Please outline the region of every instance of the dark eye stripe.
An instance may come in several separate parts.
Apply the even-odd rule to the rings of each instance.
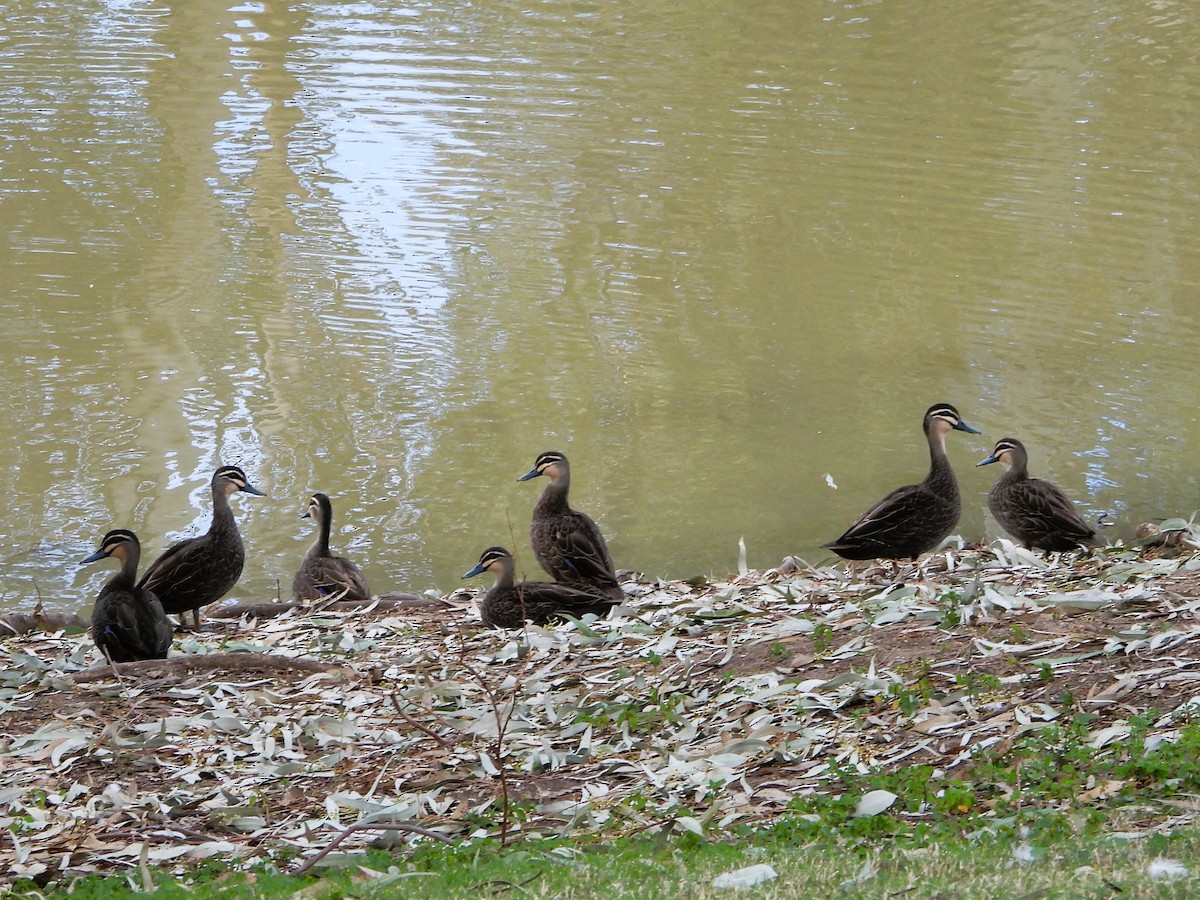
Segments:
[[[239,468],[235,466],[223,466],[218,469],[217,476],[227,478],[237,483],[243,485],[248,483],[247,479],[243,471]]]

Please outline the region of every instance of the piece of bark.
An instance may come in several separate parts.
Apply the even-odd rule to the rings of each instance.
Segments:
[[[384,594],[372,600],[337,601],[322,603],[302,603],[291,601],[262,603],[213,605],[205,610],[205,616],[211,619],[272,618],[294,609],[307,613],[318,614],[325,611],[348,612],[370,608],[370,612],[382,612],[404,608],[452,608],[443,601],[411,592],[397,592]]]
[[[54,632],[70,628],[87,629],[89,623],[74,613],[50,612],[42,612],[28,613],[14,612],[0,616],[0,637],[22,635],[35,631]]]

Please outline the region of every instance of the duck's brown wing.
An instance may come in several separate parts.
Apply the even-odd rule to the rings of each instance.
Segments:
[[[100,594],[92,618],[93,641],[115,662],[165,658],[172,641],[172,629],[157,598],[140,590],[118,591]]]
[[[585,514],[574,512],[561,519],[555,535],[555,541],[560,550],[560,563],[557,571],[551,573],[560,581],[572,585],[583,584],[596,587],[607,591],[620,590],[615,571],[606,543],[596,523]]]
[[[848,559],[904,558],[916,556],[935,545],[953,529],[958,512],[921,483],[897,488],[872,506],[837,539],[823,546]]]
[[[326,556],[316,557],[310,556],[305,558],[293,581],[293,594],[297,600],[312,601],[339,594],[346,600],[369,600],[371,595],[364,578],[357,565],[343,557]]]
[[[993,511],[1001,525],[1015,537],[1028,545],[1047,550],[1069,550],[1094,544],[1096,532],[1080,516],[1074,504],[1055,484],[1038,479],[1027,479],[1010,485],[998,500],[997,506]]]

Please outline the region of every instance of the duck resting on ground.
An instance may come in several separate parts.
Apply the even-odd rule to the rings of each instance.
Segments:
[[[221,599],[237,582],[244,566],[244,546],[228,499],[238,491],[263,496],[262,492],[250,484],[242,470],[235,466],[220,466],[212,477],[213,518],[209,530],[203,535],[183,540],[170,547],[145,572],[138,585],[157,595],[166,613],[179,615],[182,625],[184,613],[192,610],[195,626],[199,626],[200,608]]]
[[[923,429],[929,447],[930,471],[922,483],[903,486],[891,492],[869,509],[837,539],[823,545],[844,558],[852,560],[894,559],[913,559],[936,547],[954,530],[961,512],[961,502],[956,479],[945,449],[945,437],[953,429],[975,434],[981,433],[963,421],[955,408],[946,402],[930,406],[923,418]]]
[[[369,601],[371,595],[361,571],[358,566],[347,558],[332,555],[329,547],[332,519],[332,508],[330,498],[323,493],[317,492],[311,496],[307,510],[301,518],[312,518],[318,529],[317,537],[308,550],[293,580],[292,587],[294,598],[298,601],[313,601],[336,595],[345,600]]]
[[[1064,551],[1097,546],[1096,531],[1081,518],[1071,500],[1055,484],[1028,476],[1026,449],[1020,441],[1012,438],[1003,438],[997,442],[991,455],[979,462],[978,467],[1002,461],[1008,468],[994,483],[988,494],[988,507],[1000,526],[1027,549],[1037,548],[1046,551]]]
[[[114,556],[121,564],[119,570],[100,591],[93,610],[91,624],[93,640],[106,658],[113,662],[129,662],[138,660],[167,658],[172,641],[173,631],[159,600],[152,592],[135,585],[136,572],[140,557],[140,544],[136,534],[129,530],[115,529],[105,534],[98,549],[80,562],[81,565]]]
[[[618,601],[611,596],[592,593],[554,582],[515,582],[515,563],[510,553],[502,547],[495,546],[484,551],[477,565],[461,577],[466,578],[490,571],[497,577],[493,586],[487,592],[480,603],[481,617],[484,625],[505,628],[519,628],[528,619],[537,624],[545,624],[556,616],[567,614],[578,617],[590,612],[603,617]]]
[[[558,582],[582,590],[601,593],[619,602],[624,599],[606,543],[596,523],[584,513],[571,509],[568,502],[570,482],[570,467],[567,457],[559,451],[547,451],[537,457],[534,468],[517,479],[522,482],[545,474],[549,481],[533,510],[530,532],[531,543],[535,556],[542,568]]]

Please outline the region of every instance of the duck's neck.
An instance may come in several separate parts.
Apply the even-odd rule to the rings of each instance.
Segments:
[[[214,487],[212,496],[213,502],[213,516],[209,531],[209,535],[217,535],[229,533],[237,534],[237,526],[228,494],[218,487]]]
[[[1027,458],[1014,454],[1010,454],[1007,470],[1001,477],[1001,481],[1006,484],[1010,484],[1014,482],[1024,481],[1029,479],[1027,468]]]
[[[107,587],[112,589],[129,590],[134,588],[136,581],[136,573],[140,557],[140,549],[129,544],[123,547],[120,557],[121,567],[109,581]]]
[[[308,555],[324,557],[330,555],[329,544],[331,532],[331,517],[320,517],[318,520],[318,532],[317,536],[308,550]]]
[[[956,478],[946,452],[945,443],[945,433],[931,432],[928,436],[930,455],[930,470],[925,483],[940,495],[949,498],[957,498],[958,490]]]
[[[512,561],[508,561],[507,563],[501,566],[499,571],[496,575],[496,579],[492,590],[496,592],[513,589],[515,586],[515,565]]]
[[[569,476],[562,476],[557,480],[552,480],[545,488],[537,504],[537,511],[543,513],[557,514],[569,511],[568,495],[569,487]]]

